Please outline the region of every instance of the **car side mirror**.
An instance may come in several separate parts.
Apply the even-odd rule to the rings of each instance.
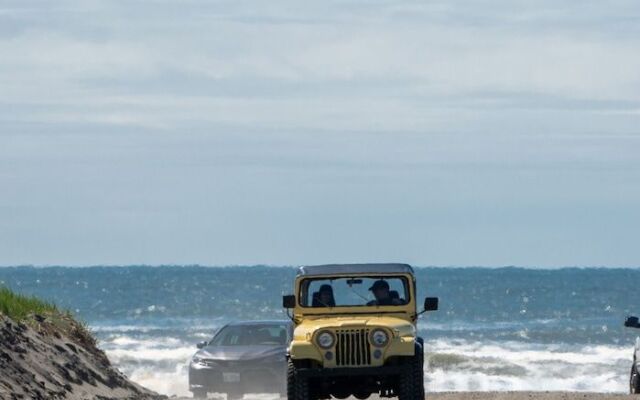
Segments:
[[[439,297],[426,297],[424,303],[424,311],[434,311],[438,310],[439,301]]]
[[[295,308],[296,302],[296,300],[295,295],[284,295],[283,298],[283,307],[287,309],[290,309]]]
[[[208,342],[206,341],[202,341],[204,342],[200,342],[197,344],[197,348],[200,349],[201,349],[207,346],[208,344]]]
[[[626,320],[624,324],[625,327],[636,328],[640,328],[640,322],[638,317],[633,316],[629,316]]]

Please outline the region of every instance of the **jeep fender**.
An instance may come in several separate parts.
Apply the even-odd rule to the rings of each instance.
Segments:
[[[306,360],[304,359],[319,361],[317,362],[322,362],[323,358],[317,347],[315,346],[313,342],[305,341],[295,341],[294,339],[291,343],[287,353],[288,357],[294,360]]]
[[[415,354],[416,338],[409,336],[407,337],[401,337],[395,338],[391,341],[389,345],[385,351],[386,358],[393,356],[412,356]]]

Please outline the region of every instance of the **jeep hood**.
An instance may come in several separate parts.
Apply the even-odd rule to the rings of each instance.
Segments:
[[[406,320],[401,318],[390,316],[360,316],[356,317],[350,316],[332,316],[332,317],[312,319],[306,319],[296,326],[294,332],[294,339],[305,340],[308,335],[312,335],[317,331],[323,329],[336,329],[385,327],[391,330],[395,336],[415,336],[416,332],[414,325]]]

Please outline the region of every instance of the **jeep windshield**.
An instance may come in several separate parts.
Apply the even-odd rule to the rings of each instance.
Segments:
[[[354,277],[312,278],[305,279],[301,282],[299,299],[301,307],[346,307],[369,306],[399,306],[406,305],[409,301],[409,285],[406,277],[394,276],[352,276]]]

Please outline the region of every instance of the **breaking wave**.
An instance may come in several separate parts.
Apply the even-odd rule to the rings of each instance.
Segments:
[[[594,345],[566,345],[516,342],[488,342],[440,338],[426,341],[425,366],[425,388],[432,392],[455,391],[499,391],[544,390],[598,392],[625,392],[631,352],[630,346]],[[160,393],[170,395],[188,396],[188,361],[197,350],[194,344],[211,336],[211,330],[188,330],[183,337],[162,336],[136,333],[132,335],[127,330],[117,329],[117,334],[111,329],[108,334],[102,336],[101,345],[113,363],[134,381]]]
[[[624,392],[627,388],[627,375],[631,362],[631,351],[629,347],[603,345],[569,346],[513,342],[500,342],[488,343],[459,340],[450,341],[441,339],[427,342],[425,373],[425,385],[429,391],[505,391],[538,390],[599,392]]]

